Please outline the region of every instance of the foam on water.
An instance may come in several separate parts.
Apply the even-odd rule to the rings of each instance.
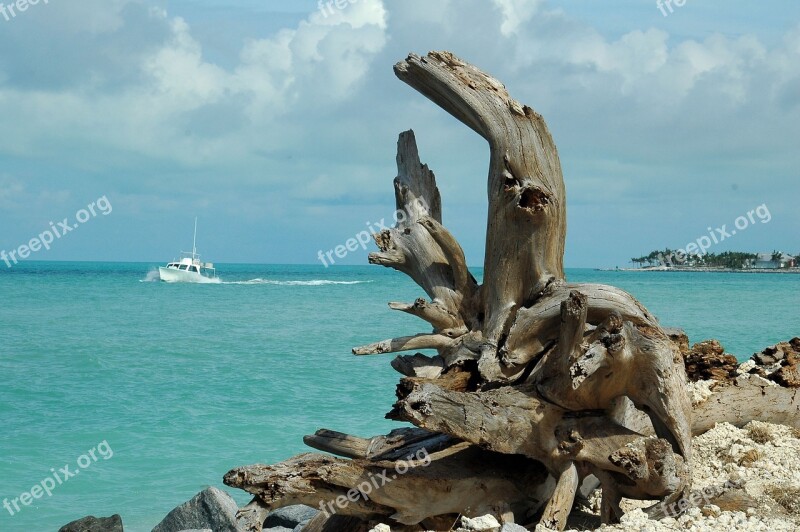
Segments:
[[[160,280],[160,275],[158,270],[156,269],[151,269],[146,275],[144,279],[140,280],[140,282],[159,282]]]
[[[204,278],[204,280],[196,284],[213,284],[236,285],[265,285],[288,286],[317,286],[340,285],[354,285],[374,282],[371,280],[365,280],[361,281],[355,280],[337,280],[323,279],[301,280],[280,280],[257,278],[239,281],[225,281],[220,277],[214,278]],[[140,282],[161,282],[159,273],[157,269],[151,269]]]
[[[274,280],[257,278],[245,281],[236,281],[224,282],[221,284],[236,285],[267,285],[290,286],[315,286],[338,285],[353,285],[369,283],[374,281],[342,281],[318,279],[316,280]]]

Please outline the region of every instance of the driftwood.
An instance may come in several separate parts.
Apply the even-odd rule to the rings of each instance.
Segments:
[[[483,284],[470,275],[462,248],[443,224],[442,203],[433,172],[421,162],[412,131],[400,134],[394,187],[399,219],[396,226],[373,236],[379,250],[368,257],[371,263],[393,268],[412,278],[428,296],[412,303],[390,302],[389,308],[419,317],[428,329],[352,349],[357,356],[412,352],[395,358],[391,365],[404,376],[397,388],[398,400],[387,417],[418,426],[369,440],[325,430],[304,439],[309,446],[344,458],[309,453],[275,465],[256,465],[236,469],[225,475],[226,484],[246,490],[256,498],[240,515],[256,531],[266,510],[300,502],[325,510],[310,529],[322,530],[346,516],[447,530],[455,517],[493,513],[503,519],[563,529],[580,486],[586,479],[597,478],[603,490],[601,517],[605,523],[619,521],[621,497],[670,503],[689,491],[692,432],[718,414],[700,405],[693,425],[684,361],[687,342],[675,331],[665,329],[633,296],[611,286],[566,283],[563,267],[566,215],[565,188],[556,147],[541,115],[511,98],[501,83],[448,52],[412,55],[394,67],[398,77],[486,139],[490,147],[489,204]],[[396,476],[366,493],[371,481],[388,471]]]
[[[435,382],[403,385],[392,417],[506,453],[520,453],[542,462],[558,484],[541,522],[562,529],[580,479],[577,470],[594,472],[611,493],[653,499],[676,497],[688,488],[691,415],[679,350],[659,324],[630,294],[608,286],[567,284],[562,266],[566,226],[565,189],[556,149],[542,116],[513,100],[499,82],[449,53],[432,53],[425,57],[412,56],[395,66],[397,76],[485,138],[490,145],[489,208],[483,285],[478,286],[467,270],[462,249],[443,225],[438,208],[417,210],[396,227],[375,236],[380,251],[369,256],[371,262],[393,267],[410,276],[431,298],[431,303],[417,301],[414,305],[390,304],[395,308],[414,312],[433,326],[433,331],[385,340],[352,350],[357,356],[431,349],[438,353],[434,360],[402,359],[393,363],[403,374],[418,377],[445,375],[455,368],[471,372],[474,387],[464,392],[443,389]],[[662,472],[663,479],[650,478],[655,472],[628,471],[613,462],[609,455],[643,437],[628,431],[618,443],[614,437],[624,429],[606,414],[622,395],[647,413],[657,435],[670,445],[659,447],[674,470]],[[412,132],[400,135],[395,191],[398,208],[406,209],[412,199],[440,206],[434,175],[420,161]],[[563,451],[569,444],[557,435],[573,437],[572,447],[590,446],[585,442],[608,440],[603,453]],[[430,305],[450,321],[426,319],[422,311]],[[575,419],[591,419],[595,434],[576,424]]]
[[[682,348],[692,404],[692,420],[691,431],[693,436],[703,434],[718,423],[729,423],[740,428],[754,420],[785,425],[800,429],[800,381],[787,380],[787,376],[796,373],[800,360],[800,337],[768,347],[740,365],[734,356],[725,353],[721,345],[715,340],[700,342],[689,350],[687,338],[682,333],[674,339]],[[640,433],[651,435],[654,431],[648,418],[626,401],[619,401],[613,410],[613,416],[616,421]]]
[[[553,490],[553,483],[548,481],[548,473],[540,463],[524,457],[491,452],[444,435],[417,429],[400,429],[387,436],[365,439],[326,430],[305,438],[308,444],[321,450],[347,456],[348,460],[317,454],[305,454],[275,465],[253,465],[232,470],[223,478],[227,485],[245,490],[257,497],[240,514],[252,531],[259,531],[266,515],[264,510],[294,504],[304,504],[319,508],[326,517],[355,516],[367,520],[388,520],[407,525],[427,524],[441,520],[453,524],[459,515],[478,516],[489,513],[531,516],[541,508]]]

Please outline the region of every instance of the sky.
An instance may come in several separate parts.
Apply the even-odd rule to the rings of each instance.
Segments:
[[[422,159],[435,172],[442,196],[444,223],[460,241],[472,266],[483,265],[489,147],[483,139],[396,78],[391,67],[409,54],[447,49],[502,81],[514,97],[544,115],[559,150],[567,191],[568,226],[566,267],[625,267],[631,258],[665,247],[680,248],[705,236],[729,234],[708,250],[800,251],[800,219],[797,213],[800,170],[800,5],[797,1],[743,2],[686,0],[683,5],[657,6],[656,0],[341,0],[323,13],[317,1],[293,0],[43,0],[22,12],[0,12],[0,250],[12,252],[65,219],[71,230],[28,259],[166,262],[191,246],[194,218],[198,216],[198,248],[205,259],[219,263],[318,263],[318,252],[332,250],[368,227],[392,218],[397,135],[413,128]],[[366,264],[369,248],[350,253],[336,264]]]

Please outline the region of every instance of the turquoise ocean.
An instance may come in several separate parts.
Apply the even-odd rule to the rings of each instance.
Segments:
[[[78,473],[13,514],[0,506],[0,531],[52,531],[81,516],[121,514],[127,531],[150,531],[171,509],[211,484],[222,488],[222,475],[235,466],[261,462],[275,462],[306,451],[301,437],[323,427],[364,436],[384,433],[399,425],[382,419],[393,403],[398,376],[388,365],[393,355],[357,358],[349,353],[352,346],[426,330],[421,320],[387,309],[387,301],[412,301],[424,294],[403,275],[375,266],[346,267],[247,265],[218,265],[223,284],[193,285],[150,282],[156,264],[30,262],[0,273],[0,501],[18,498],[67,465]],[[568,271],[569,281],[614,284],[634,294],[665,325],[685,328],[692,342],[715,337],[742,360],[764,347],[800,334],[800,275]],[[250,499],[244,494],[229,490],[241,504]]]

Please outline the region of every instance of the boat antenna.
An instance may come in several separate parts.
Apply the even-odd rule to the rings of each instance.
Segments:
[[[195,259],[196,253],[196,244],[197,224],[197,217],[195,217],[194,233],[193,244],[193,257],[191,258]]]

